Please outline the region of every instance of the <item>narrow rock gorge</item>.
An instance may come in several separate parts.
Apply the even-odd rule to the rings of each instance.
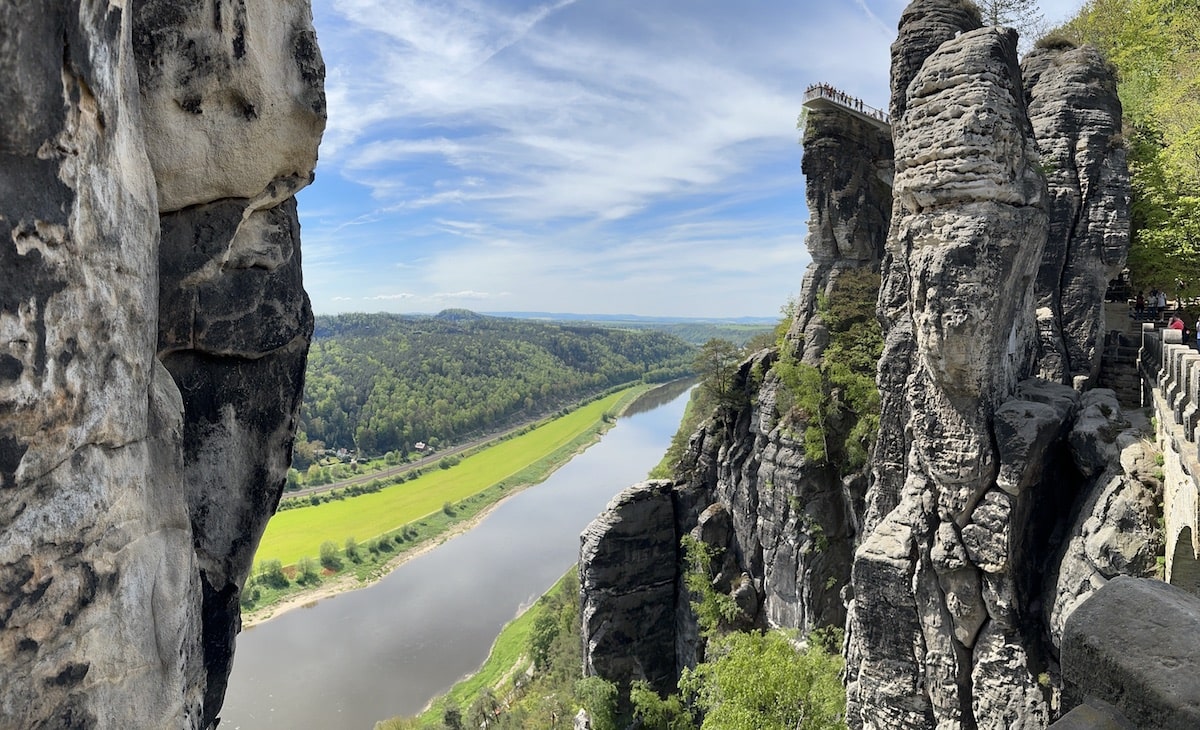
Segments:
[[[741,626],[796,628],[845,625],[848,724],[855,728],[1045,728],[1063,711],[1059,663],[1066,622],[1077,607],[1114,577],[1153,575],[1162,537],[1157,529],[1162,486],[1153,472],[1153,447],[1125,417],[1114,393],[1097,387],[1106,283],[1122,268],[1129,240],[1129,190],[1113,71],[1096,51],[1060,41],[1038,47],[1019,64],[1014,30],[983,26],[975,8],[957,0],[916,0],[903,12],[892,54],[891,128],[872,129],[851,106],[807,113],[803,160],[810,216],[807,244],[812,257],[790,329],[776,346],[751,355],[737,374],[738,401],[721,404],[695,434],[675,480],[630,487],[585,533],[580,567],[587,671],[623,683],[642,678],[668,692],[681,669],[703,658],[703,643],[689,605],[680,540],[689,534],[721,555],[711,571],[714,588],[733,597],[742,612]],[[843,444],[848,409],[832,408],[823,425],[827,461],[815,460],[806,440],[815,410],[796,412],[788,368],[804,366],[826,373],[842,358],[827,319],[855,272],[871,272],[883,342],[878,364],[879,428],[867,463],[858,467]],[[639,616],[654,615],[652,636],[641,633]],[[675,675],[664,669],[673,649]]]
[[[293,194],[310,181],[325,120],[323,70],[307,0],[269,4],[214,0],[188,5],[152,0],[118,4],[19,1],[0,8],[0,90],[7,102],[0,112],[0,300],[0,475],[6,495],[0,519],[6,538],[0,551],[0,653],[7,663],[0,693],[0,726],[212,728],[218,716],[240,620],[237,600],[259,538],[280,497],[289,460],[313,318],[301,283],[298,222]]]

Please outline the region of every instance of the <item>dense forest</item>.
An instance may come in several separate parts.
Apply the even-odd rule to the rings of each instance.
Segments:
[[[1124,112],[1124,141],[1129,153],[1133,192],[1133,238],[1128,265],[1135,288],[1159,288],[1188,298],[1200,295],[1200,155],[1200,3],[1195,0],[1090,0],[1068,24],[1051,35],[1088,43],[1100,48],[1119,71],[1118,89]]]
[[[380,313],[319,317],[309,358],[295,466],[305,468],[315,448],[347,448],[372,456],[392,451],[408,454],[418,442],[436,445],[455,442],[514,421],[540,415],[622,384],[638,381],[659,382],[689,374],[695,349],[675,336],[653,331],[631,331],[482,316],[465,310],[448,310],[433,316],[408,316]]]

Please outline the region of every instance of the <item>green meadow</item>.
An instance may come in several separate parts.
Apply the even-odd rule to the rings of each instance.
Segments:
[[[323,542],[331,541],[341,546],[349,536],[363,542],[406,525],[442,512],[445,506],[454,504],[501,484],[510,487],[536,482],[569,456],[561,453],[565,448],[602,429],[605,415],[618,412],[637,395],[645,390],[645,386],[635,386],[594,401],[521,435],[504,441],[462,459],[461,463],[448,469],[430,468],[416,479],[384,488],[378,492],[277,513],[268,524],[256,555],[255,561],[278,559],[286,566],[296,564],[303,556],[316,557]]]

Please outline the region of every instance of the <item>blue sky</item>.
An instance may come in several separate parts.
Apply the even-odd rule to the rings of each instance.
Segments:
[[[299,194],[305,282],[317,314],[353,311],[434,312],[451,306],[486,311],[532,311],[706,317],[773,316],[798,291],[809,257],[803,244],[807,217],[796,120],[806,85],[827,81],[875,106],[886,107],[889,50],[904,1],[900,0],[315,0],[314,21],[327,67],[328,123],[314,185]],[[1080,0],[1042,2],[1047,20],[1060,20],[1080,6]]]

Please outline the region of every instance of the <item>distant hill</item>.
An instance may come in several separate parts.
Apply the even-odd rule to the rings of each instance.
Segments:
[[[434,315],[350,314],[317,317],[314,341],[310,351],[300,427],[303,436],[296,452],[301,456],[317,440],[329,448],[358,448],[371,455],[397,450],[406,453],[418,442],[451,443],[529,417],[535,417],[624,383],[663,381],[690,374],[695,349],[678,337],[663,332],[492,317],[457,308]]]
[[[613,315],[525,312],[507,312],[503,313],[491,313],[491,316],[517,318],[553,322],[566,322],[635,330],[651,330],[672,334],[694,345],[700,345],[714,338],[729,340],[740,346],[745,344],[758,335],[772,331],[778,322],[778,318],[762,317],[746,317],[715,319],[672,317],[654,317],[621,314]]]

